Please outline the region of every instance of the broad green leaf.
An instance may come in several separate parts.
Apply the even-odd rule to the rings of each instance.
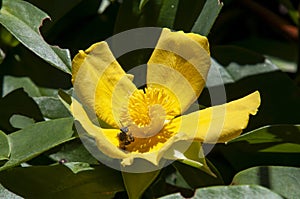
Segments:
[[[261,128],[254,130],[228,142],[226,146],[221,150],[222,153],[236,169],[246,168],[250,166],[261,165],[274,165],[278,164],[285,165],[299,165],[300,161],[300,125],[275,125]]]
[[[55,89],[51,89],[47,88],[37,87],[31,79],[27,77],[19,77],[5,76],[4,78],[3,89],[3,95],[5,95],[16,89],[20,88],[24,88],[24,89],[28,94],[29,96],[33,98],[39,107],[41,111],[41,112],[45,118],[55,119],[58,118],[69,117],[70,115],[69,111],[58,97],[58,91]]]
[[[297,70],[297,62],[295,61],[291,61],[269,55],[265,55],[267,59],[271,61],[273,63],[281,70],[284,72],[295,73]]]
[[[10,159],[1,167],[0,166],[0,171],[16,166],[37,156],[46,151],[63,143],[72,139],[73,129],[72,131],[73,122],[73,118],[64,118],[60,119],[52,120],[38,123],[13,133],[8,136],[11,149]]]
[[[10,169],[0,173],[0,181],[4,187],[25,198],[70,198],[74,199],[89,198],[99,198],[104,199],[113,198],[116,192],[123,191],[124,189],[121,174],[119,171],[110,168],[102,165],[93,167],[93,170],[83,171],[76,174],[66,167],[62,165],[55,165],[51,166],[36,166],[21,168],[21,167]]]
[[[19,196],[8,190],[0,184],[0,198],[5,199],[21,199],[23,198]]]
[[[222,4],[219,0],[207,0],[200,14],[192,28],[191,32],[197,33],[202,35],[206,36],[209,34],[210,30],[212,27],[221,10],[223,6],[223,2]]]
[[[228,145],[232,145],[240,143],[247,144],[251,146],[252,144],[252,149],[256,149],[260,152],[267,152],[272,153],[270,152],[287,153],[300,153],[300,125],[274,125],[260,128],[252,131],[237,138],[229,142]]]
[[[242,199],[240,198],[247,199],[254,199],[258,198],[271,199],[284,199],[281,196],[263,187],[256,185],[243,185],[239,186],[219,186],[204,188],[196,189],[195,194],[192,198],[193,199],[198,199],[202,198],[209,199]],[[159,199],[182,199],[183,197],[178,193],[174,194],[173,194],[162,197]]]
[[[67,162],[63,164],[70,169],[74,174],[76,174],[83,171],[93,170],[95,169],[91,167],[88,163],[82,162]]]
[[[265,148],[262,148],[258,151],[265,152],[286,152],[295,153],[300,152],[300,125],[274,125],[272,126],[268,126],[257,129],[242,135],[228,142],[228,145],[240,142],[246,142],[251,145],[252,144],[272,144],[274,145],[269,145]],[[282,147],[276,148],[276,145],[285,146],[287,147]]]
[[[270,72],[277,71],[279,70],[277,66],[273,64],[270,60],[266,59],[263,62],[252,65],[247,64],[245,65],[240,65],[236,63],[231,63],[226,67],[226,71],[232,76],[235,81],[239,80],[248,76],[266,73]]]
[[[8,137],[4,132],[0,130],[0,161],[3,160],[8,160],[10,153],[10,148],[9,144]]]
[[[265,167],[256,167],[245,170],[238,173],[234,178],[232,183],[240,185],[249,184],[255,184],[259,185],[264,186],[281,195],[285,198],[289,199],[298,198],[300,195],[300,168],[293,167],[271,166],[267,166]]]
[[[19,88],[24,88],[25,91],[32,97],[51,96],[53,97],[58,95],[58,90],[56,89],[47,88],[39,87],[29,78],[27,77],[21,77],[5,76],[3,82],[3,92],[2,96],[4,96],[11,92],[12,91]]]
[[[211,66],[208,75],[206,83],[206,87],[212,87],[220,85],[228,84],[229,83],[233,83],[234,81],[233,77],[229,74],[227,70],[215,60],[212,57],[211,59]]]
[[[157,171],[154,171],[146,173],[130,173],[122,172],[122,173],[124,184],[126,188],[127,193],[130,199],[136,199],[141,198],[141,197],[144,192],[153,182],[156,179],[160,172],[160,170],[155,170]]]
[[[67,143],[63,145],[59,151],[50,155],[49,157],[54,160],[58,162],[62,160],[66,161],[67,162],[85,162],[91,164],[99,164],[97,160],[90,154],[79,139],[77,139],[75,140]]]
[[[52,119],[58,118],[69,117],[71,116],[69,112],[60,99],[53,97],[35,97],[34,99],[35,101],[38,105],[44,117]]]
[[[241,47],[235,46],[220,46],[212,49],[212,53],[217,62],[226,67],[224,67],[229,76],[234,80],[234,82],[249,76],[272,72],[280,69],[268,59],[259,54],[255,52]]]
[[[54,97],[58,95],[58,91],[57,89],[47,88],[42,87],[38,87],[39,91],[41,94],[41,96],[47,96],[51,97],[50,96]]]
[[[25,1],[19,0],[3,0],[3,5],[0,11],[0,23],[13,35],[24,45],[32,51],[37,55],[52,65],[61,70],[67,73],[71,74],[70,70],[71,66],[71,60],[69,51],[61,49],[56,46],[52,46],[48,45],[40,34],[39,29],[43,20],[49,18],[47,14],[35,7],[31,4]]]
[[[10,119],[10,121],[11,125],[15,128],[22,129],[29,126],[33,125],[35,123],[34,119],[21,115],[17,114],[14,114]]]
[[[157,21],[157,26],[163,27],[167,27],[173,30],[176,17],[177,9],[179,4],[179,0],[165,0],[162,5]]]
[[[5,76],[3,82],[3,92],[2,96],[4,96],[11,92],[12,91],[19,88],[24,88],[25,91],[32,97],[40,97],[41,95],[41,94],[37,86],[27,77],[19,77]]]

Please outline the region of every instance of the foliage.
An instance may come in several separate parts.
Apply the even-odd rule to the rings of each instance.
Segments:
[[[300,135],[300,74],[297,67],[297,39],[294,33],[299,27],[298,1],[286,0],[271,1],[225,0],[221,3],[217,0],[130,0],[124,1],[92,0],[66,0],[62,3],[58,0],[0,0],[0,77],[1,81],[0,120],[0,198],[38,198],[42,197],[87,198],[180,198],[184,197],[203,198],[237,198],[247,197],[282,198],[297,198],[299,193]],[[71,77],[71,58],[81,49],[85,49],[93,43],[103,40],[116,33],[134,28],[147,26],[164,27],[207,35],[211,46],[212,64],[221,74],[222,82],[216,81],[219,77],[210,75],[206,87],[198,100],[202,106],[211,106],[211,100],[209,94],[211,90],[218,91],[224,84],[228,102],[256,90],[261,91],[262,103],[257,116],[253,117],[243,135],[225,144],[218,144],[212,148],[209,144],[204,146],[202,152],[197,146],[188,151],[189,159],[175,162],[161,170],[140,174],[120,172],[98,162],[81,143],[73,125],[73,119],[68,110],[72,90]],[[119,59],[128,70],[147,59],[148,51],[136,52],[135,61],[126,56]],[[192,154],[205,154],[206,150],[210,151],[206,157],[199,157]],[[273,24],[274,19],[279,22]],[[287,24],[290,28],[284,29]]]

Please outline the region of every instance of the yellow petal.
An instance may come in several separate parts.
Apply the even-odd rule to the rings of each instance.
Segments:
[[[72,101],[71,107],[71,111],[74,117],[82,126],[86,133],[90,135],[95,138],[98,147],[100,151],[101,151],[108,156],[112,158],[116,158],[120,159],[128,157],[128,155],[117,147],[119,143],[118,142],[117,134],[121,131],[118,129],[104,129],[97,126],[92,123],[89,118],[86,112],[79,102],[73,98]],[[81,128],[76,128],[79,129]]]
[[[243,129],[245,129],[248,123],[249,115],[255,115],[260,104],[260,95],[258,91],[257,91],[243,98],[221,105],[215,106],[186,115],[176,118],[173,120],[171,125],[177,126],[178,132],[186,133],[190,138],[199,141],[209,143],[221,142],[226,142],[240,135]]]
[[[72,76],[72,80],[74,87],[75,94],[81,102],[83,104],[89,109],[96,112],[96,115],[102,120],[112,126],[117,127],[119,126],[119,113],[123,106],[127,103],[128,97],[136,88],[134,84],[131,81],[132,77],[127,75],[120,66],[111,52],[106,42],[101,42],[93,45],[85,51],[80,51],[73,60]]]
[[[151,57],[148,62],[147,75],[147,83],[148,87],[166,88],[170,93],[171,95],[175,95],[180,104],[178,104],[182,113],[197,99],[205,85],[205,82],[210,65],[210,60],[208,43],[207,38],[193,33],[186,34],[182,31],[176,32],[172,32],[168,29],[164,28],[161,34],[156,47]]]
[[[125,167],[134,164],[134,159],[139,158],[145,159],[153,164],[153,165],[158,166],[161,158],[162,158],[163,152],[157,151],[144,153],[132,152],[131,153],[125,152],[119,148],[119,141],[116,135],[121,131],[118,129],[104,129],[97,126],[92,123],[83,107],[77,100],[73,98],[71,106],[71,111],[74,117],[80,124],[83,127],[84,131],[83,133],[86,133],[94,138],[97,144],[98,149],[103,153],[109,157],[119,159],[121,160],[121,165]],[[172,144],[167,144],[162,147],[161,151],[166,150]],[[150,170],[145,167],[145,172]],[[81,129],[80,127],[76,129]],[[176,137],[172,138],[173,139]]]

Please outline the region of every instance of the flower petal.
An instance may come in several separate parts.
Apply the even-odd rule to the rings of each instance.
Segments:
[[[148,87],[166,88],[177,98],[180,103],[181,113],[183,113],[199,96],[205,84],[205,82],[210,65],[210,60],[208,43],[207,38],[193,33],[186,34],[182,31],[176,32],[172,32],[168,29],[164,28],[162,32],[156,47],[151,57],[148,62],[147,75],[147,83]]]
[[[97,146],[103,153],[112,158],[117,158],[121,159],[126,157],[129,156],[117,147],[119,143],[117,136],[120,130],[118,129],[104,129],[97,126],[92,123],[89,118],[86,112],[82,106],[77,100],[73,98],[72,103],[70,108],[73,115],[75,119],[79,121],[86,133],[87,133],[93,137],[94,137],[97,143]]]
[[[243,98],[221,105],[215,106],[186,115],[174,119],[170,125],[177,126],[179,132],[185,133],[192,139],[197,140],[202,142],[211,143],[220,142],[218,143],[226,142],[240,135],[243,129],[245,129],[248,123],[249,115],[255,115],[260,104],[260,95],[258,91],[257,91]]]
[[[97,116],[102,120],[114,127],[119,127],[119,114],[121,109],[127,102],[129,95],[136,89],[135,85],[131,82],[132,77],[127,75],[120,66],[111,52],[106,42],[101,42],[93,45],[85,51],[80,51],[73,60],[72,76],[72,80],[74,87],[75,94],[81,102],[83,104],[89,109],[95,111]]]
[[[70,108],[73,115],[76,120],[80,123],[84,130],[84,134],[85,132],[94,138],[97,144],[98,149],[103,153],[109,157],[114,158],[121,159],[121,166],[128,166],[134,164],[134,159],[139,158],[145,159],[153,164],[153,165],[158,166],[164,152],[163,151],[167,150],[171,145],[174,141],[171,140],[179,140],[178,136],[175,136],[168,141],[166,145],[164,145],[160,151],[149,152],[145,153],[141,153],[135,152],[127,153],[122,150],[118,147],[119,141],[116,135],[121,131],[118,129],[104,129],[97,126],[92,123],[83,107],[76,99],[72,98],[72,103]],[[144,170],[148,172],[147,168]]]

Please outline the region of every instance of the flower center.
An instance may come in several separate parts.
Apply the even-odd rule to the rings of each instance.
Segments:
[[[168,123],[171,119],[180,114],[180,112],[177,107],[178,103],[176,99],[171,95],[167,93],[164,89],[153,88],[145,88],[145,90],[138,89],[130,96],[127,109],[122,116],[120,122],[124,125],[128,126],[131,134],[135,137],[144,138],[153,136],[160,132],[164,125]]]
[[[171,129],[168,125],[172,119],[180,114],[180,110],[177,98],[176,98],[167,90],[163,88],[151,88],[151,87],[144,90],[137,90],[130,96],[127,107],[121,114],[120,122],[123,127],[121,130],[121,134],[119,134],[119,147],[124,150],[132,152],[138,152],[143,153],[151,151],[159,150],[168,139],[173,136],[175,131]],[[126,138],[125,142],[120,139],[123,134]],[[122,129],[126,129],[126,134],[122,133]]]

